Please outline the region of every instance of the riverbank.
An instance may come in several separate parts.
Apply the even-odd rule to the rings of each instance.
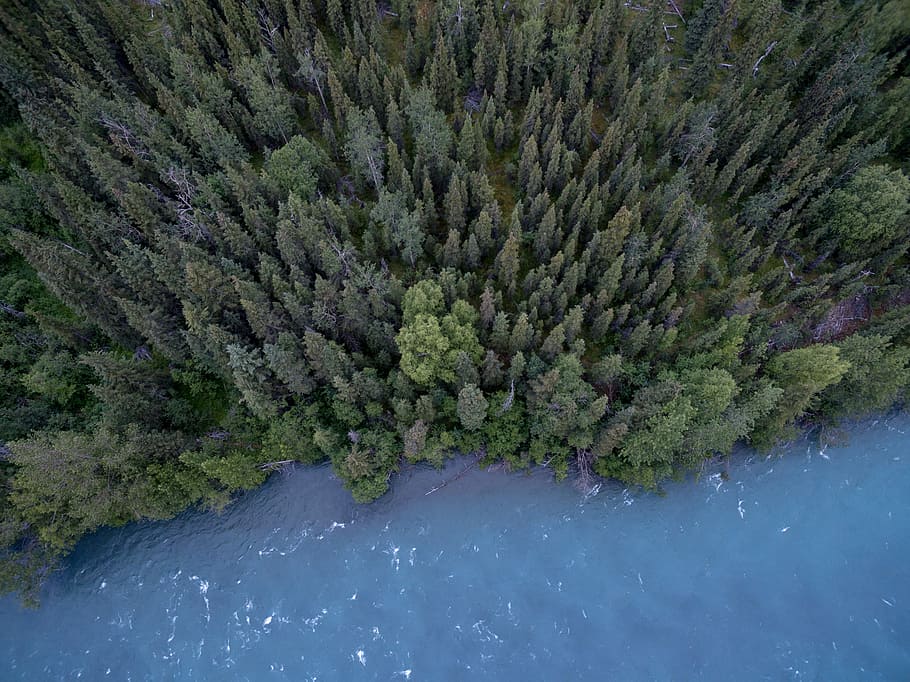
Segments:
[[[463,470],[465,461],[452,461],[441,471],[416,467],[403,472],[386,496],[371,505],[356,505],[327,467],[301,468],[277,475],[218,516],[190,511],[170,522],[138,524],[100,532],[84,540],[43,590],[41,610],[24,612],[11,597],[0,601],[0,634],[6,679],[131,677],[135,679],[406,679],[478,678],[483,679],[602,679],[607,672],[621,679],[898,679],[910,672],[910,616],[910,418],[900,416],[850,426],[850,444],[820,450],[804,438],[777,454],[738,453],[725,480],[720,466],[696,480],[667,484],[666,495],[640,494],[611,483],[585,498],[567,483],[555,485],[545,469],[517,475],[471,469],[432,495],[426,492]]]

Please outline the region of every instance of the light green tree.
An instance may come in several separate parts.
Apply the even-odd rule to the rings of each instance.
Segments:
[[[396,337],[396,342],[401,353],[400,365],[405,374],[418,384],[429,385],[438,382],[454,382],[459,353],[465,352],[475,364],[482,358],[482,349],[477,338],[475,327],[477,313],[466,301],[456,300],[448,314],[442,315],[444,304],[443,292],[439,285],[429,280],[423,280],[406,291],[403,303],[403,318],[404,324]]]
[[[760,447],[769,447],[777,438],[787,433],[786,427],[816,404],[819,394],[828,387],[838,383],[850,368],[850,362],[840,357],[839,347],[829,344],[818,344],[792,350],[774,356],[766,366],[766,374],[783,392],[776,409],[760,421],[752,437],[753,442]]]
[[[285,200],[291,191],[307,202],[315,197],[317,184],[317,168],[325,167],[327,160],[324,154],[303,136],[295,135],[283,146],[273,152],[266,161],[263,173],[264,179],[280,190],[280,199]]]
[[[874,334],[855,334],[837,344],[842,358],[850,363],[850,367],[840,382],[827,388],[821,395],[823,409],[827,413],[837,416],[855,415],[873,410],[883,410],[891,406],[902,392],[910,383],[910,347],[893,343],[890,337]]]

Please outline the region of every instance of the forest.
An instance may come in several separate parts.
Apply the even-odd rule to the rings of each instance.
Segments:
[[[802,428],[891,408],[910,384],[910,6],[902,0],[380,0],[4,0],[0,9],[0,588],[33,598],[42,580],[83,535],[103,526],[171,517],[193,505],[218,510],[286,465],[328,461],[357,501],[376,500],[401,468],[465,453],[518,470],[542,465],[589,488],[602,476],[653,490],[746,442],[766,450]]]

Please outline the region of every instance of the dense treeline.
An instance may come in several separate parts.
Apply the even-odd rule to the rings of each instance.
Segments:
[[[907,154],[910,149],[910,80],[906,75],[910,13],[903,2],[662,1],[322,0],[81,0],[9,0],[0,6],[0,83],[3,95],[0,314],[3,585],[33,582],[87,530],[140,518],[165,518],[195,503],[218,507],[287,461],[329,461],[358,501],[379,497],[402,464],[473,451],[517,468],[546,463],[559,475],[607,476],[650,487],[746,440],[768,447],[808,415],[836,417],[890,406],[910,382],[910,303]]]

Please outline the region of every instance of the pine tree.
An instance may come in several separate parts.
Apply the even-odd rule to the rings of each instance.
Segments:
[[[490,343],[498,352],[505,352],[509,350],[511,346],[509,317],[507,313],[500,311],[495,316],[490,336]]]
[[[539,170],[539,154],[537,141],[533,133],[522,146],[521,150],[518,180],[519,178],[519,185],[525,189],[525,193],[530,197],[537,193],[528,190],[532,175],[535,169]]]
[[[459,175],[455,175],[450,182],[448,191],[445,196],[444,202],[445,206],[446,221],[450,228],[460,233],[464,231],[466,222],[466,192],[464,188],[463,183]]]
[[[476,270],[481,264],[481,253],[480,248],[474,234],[470,234],[468,238],[462,245],[463,262],[467,270],[472,271]]]
[[[510,337],[509,346],[512,353],[515,353],[529,350],[534,340],[534,331],[530,324],[527,314],[522,312],[518,317],[512,329]]]
[[[540,351],[542,356],[547,359],[551,360],[561,353],[566,340],[565,330],[561,322],[553,328],[547,336],[542,345]]]
[[[300,395],[309,395],[315,388],[315,383],[306,361],[302,342],[292,334],[288,332],[281,332],[274,344],[266,344],[263,349],[269,368],[293,392]]]
[[[482,369],[482,382],[484,387],[488,389],[498,387],[502,382],[504,376],[502,363],[499,359],[494,351],[488,350],[485,356]]]
[[[343,6],[341,0],[327,0],[327,9],[330,26],[335,35],[339,40],[342,39],[347,31],[344,14],[342,8]]]
[[[296,115],[290,103],[290,95],[279,79],[279,67],[276,59],[265,51],[256,56],[245,59],[238,71],[244,85],[248,102],[253,113],[253,125],[256,133],[268,140],[287,143],[296,120]]]
[[[234,380],[246,403],[252,412],[261,418],[266,419],[275,417],[278,413],[278,404],[266,387],[270,385],[271,377],[260,349],[249,349],[233,343],[227,347],[231,368],[234,374]]]
[[[454,111],[458,82],[457,72],[455,62],[448,45],[441,32],[437,37],[433,55],[426,76],[426,84],[434,92],[436,105],[444,112],[450,112]]]
[[[500,286],[508,292],[509,296],[514,296],[517,284],[517,277],[520,265],[519,258],[520,249],[518,236],[511,231],[506,241],[496,258],[496,266],[497,276]]]
[[[504,105],[507,101],[509,81],[509,73],[507,55],[504,45],[500,49],[497,61],[497,66],[493,89],[493,93],[495,101]]]
[[[454,368],[456,379],[456,387],[460,389],[469,385],[477,385],[480,381],[480,376],[470,355],[464,351],[460,351],[457,355]]]
[[[552,246],[557,240],[557,220],[555,207],[551,205],[537,227],[534,240],[534,246],[535,254],[540,262],[544,262],[550,258],[552,251]]]
[[[481,211],[477,218],[471,225],[471,235],[476,237],[478,245],[482,253],[487,253],[493,244],[492,236],[493,230],[493,219],[485,207]]]
[[[448,237],[443,248],[442,257],[442,262],[445,267],[459,268],[461,262],[460,237],[457,230],[451,229],[448,234]]]

